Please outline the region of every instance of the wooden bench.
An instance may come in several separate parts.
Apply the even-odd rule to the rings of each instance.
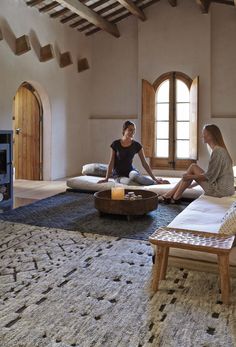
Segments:
[[[157,291],[160,280],[165,279],[168,262],[169,249],[170,247],[184,249],[192,250],[216,254],[218,259],[221,292],[223,304],[229,304],[230,298],[230,285],[229,262],[229,255],[233,245],[235,237],[235,235],[231,236],[194,231],[174,228],[163,227],[158,229],[149,237],[149,241],[156,246],[156,253],[153,268],[153,290]]]

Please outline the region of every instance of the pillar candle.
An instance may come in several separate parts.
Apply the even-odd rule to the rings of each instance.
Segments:
[[[124,188],[120,187],[113,187],[111,190],[111,199],[114,200],[123,200],[124,198],[125,192]]]

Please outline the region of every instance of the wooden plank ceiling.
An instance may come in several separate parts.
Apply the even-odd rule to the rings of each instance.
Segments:
[[[145,14],[144,9],[160,1],[160,0],[91,0],[24,0],[29,7],[34,7],[38,9],[40,13],[47,14],[52,18],[58,20],[62,23],[71,27],[87,35],[91,35],[101,30],[105,31],[116,37],[120,36],[116,23],[131,15],[135,16],[139,20],[144,21],[147,19]],[[197,7],[203,14],[207,14],[210,8],[211,3],[218,3],[231,6],[236,6],[236,0],[188,0],[195,2]],[[178,0],[161,0],[167,2],[170,7],[178,6]]]

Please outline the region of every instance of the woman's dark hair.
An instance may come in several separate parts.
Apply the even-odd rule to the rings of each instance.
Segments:
[[[204,129],[208,131],[211,135],[215,144],[226,149],[228,153],[228,151],[224,141],[222,134],[219,128],[214,124],[206,124],[204,127]],[[232,158],[231,159],[232,161]]]
[[[122,134],[124,135],[125,130],[131,125],[135,127],[135,124],[132,122],[128,120],[124,122],[123,125],[123,129]]]

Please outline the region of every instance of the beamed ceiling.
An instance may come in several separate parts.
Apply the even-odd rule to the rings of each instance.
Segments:
[[[161,0],[154,0],[84,0],[24,0],[29,7],[36,7],[40,13],[48,15],[53,19],[59,20],[62,24],[67,25],[87,35],[91,35],[101,30],[105,31],[114,36],[119,38],[120,34],[116,23],[131,15],[136,17],[142,21],[148,20],[145,14],[145,9]],[[195,2],[197,7],[203,14],[207,14],[210,8],[211,3],[218,3],[230,6],[236,6],[236,0],[188,0]],[[178,0],[162,0],[161,1],[165,1],[172,7],[178,6]]]

